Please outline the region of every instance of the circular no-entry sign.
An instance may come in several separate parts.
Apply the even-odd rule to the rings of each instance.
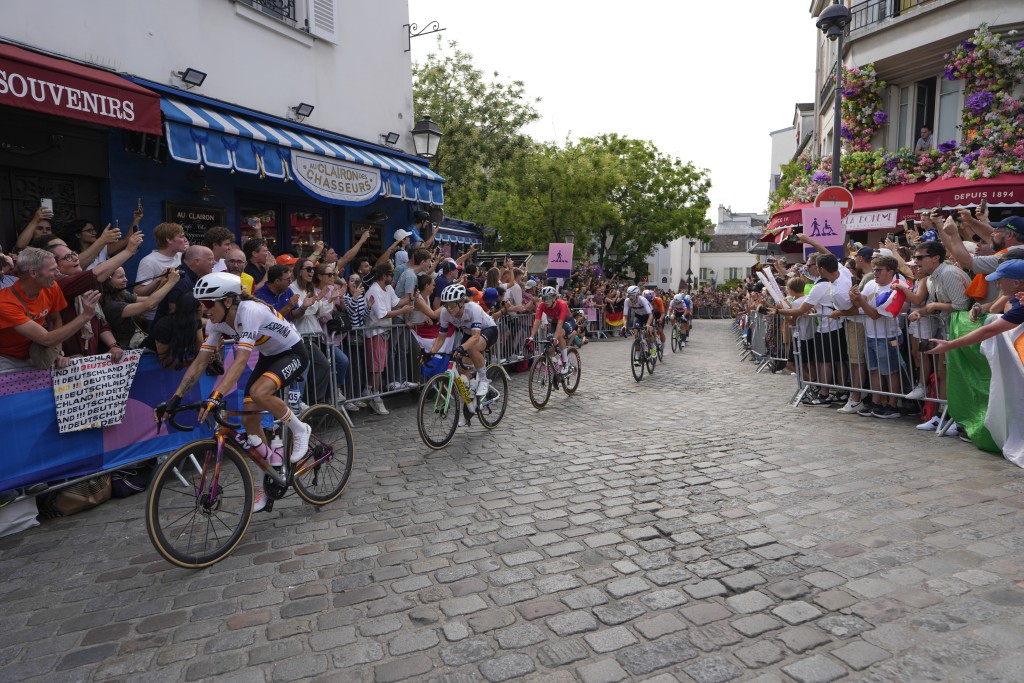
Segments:
[[[822,190],[817,196],[814,203],[816,207],[823,207],[834,206],[840,209],[841,217],[845,219],[853,209],[854,205],[854,198],[851,191],[841,186],[831,186]]]

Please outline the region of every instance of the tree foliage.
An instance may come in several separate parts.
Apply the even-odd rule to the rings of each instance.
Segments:
[[[449,54],[439,53],[443,46],[438,40],[439,52],[429,55],[424,63],[414,65],[414,94],[417,117],[428,113],[444,133],[433,167],[446,179],[446,213],[497,228],[502,236],[501,248],[508,250],[545,250],[549,242],[562,242],[571,233],[577,246],[577,259],[591,256],[607,272],[646,274],[646,260],[658,246],[666,246],[677,237],[702,237],[711,225],[706,219],[710,180],[704,170],[660,152],[653,143],[610,134],[557,144],[535,142],[522,132],[525,126],[539,117],[535,105],[539,100],[528,98],[522,81],[488,81],[472,63],[472,57],[448,42]]]

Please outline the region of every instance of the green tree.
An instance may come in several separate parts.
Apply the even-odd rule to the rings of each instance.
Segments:
[[[446,178],[446,213],[472,220],[473,206],[486,200],[490,188],[503,173],[503,168],[532,145],[530,138],[522,133],[524,127],[540,117],[534,105],[540,100],[527,98],[523,81],[502,82],[496,71],[488,81],[483,72],[472,64],[472,55],[459,49],[456,42],[443,43],[438,38],[438,52],[430,54],[423,63],[413,64],[414,111],[417,118],[427,114],[438,124],[444,136],[432,165],[436,171]]]
[[[591,227],[589,248],[604,271],[622,273],[630,270],[638,276],[647,275],[646,259],[658,248],[680,237],[703,238],[711,224],[705,217],[711,203],[706,195],[711,186],[706,170],[696,168],[690,163],[661,153],[651,142],[635,140],[613,134],[581,140],[580,145],[594,153],[607,155],[613,175],[604,200],[612,209],[602,213],[604,219]]]

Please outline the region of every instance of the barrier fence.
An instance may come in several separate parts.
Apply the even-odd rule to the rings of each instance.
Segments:
[[[936,430],[940,435],[946,422],[946,370],[944,357],[924,354],[921,341],[944,336],[944,323],[938,315],[925,315],[913,320],[905,313],[893,318],[871,319],[865,316],[839,318],[810,314],[795,319],[753,311],[737,318],[735,327],[742,360],[750,358],[757,364],[757,372],[788,369],[795,374],[797,388],[792,400],[794,407],[801,404],[822,405],[835,402],[834,395],[847,393],[852,400],[868,401],[879,409],[872,413],[876,417],[898,417],[905,412],[916,412],[910,404],[934,404],[932,408],[925,407],[923,412],[934,412],[940,416],[940,427]]]

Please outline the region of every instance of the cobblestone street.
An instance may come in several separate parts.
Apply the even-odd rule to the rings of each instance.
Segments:
[[[958,440],[915,431],[911,420],[880,420],[786,405],[794,389],[791,376],[755,374],[752,362],[739,363],[730,321],[698,321],[691,344],[636,384],[629,372],[627,343],[617,339],[584,347],[582,381],[575,397],[555,393],[542,413],[527,401],[525,373],[512,375],[512,397],[506,419],[490,433],[475,422],[442,451],[431,451],[419,440],[411,398],[389,400],[390,416],[355,413],[358,465],[342,499],[318,511],[292,495],[255,520],[234,555],[204,571],[179,570],[157,557],[145,533],[142,494],[0,540],[0,681],[24,681],[403,681],[685,682],[980,681],[1024,681],[1024,470]]]

